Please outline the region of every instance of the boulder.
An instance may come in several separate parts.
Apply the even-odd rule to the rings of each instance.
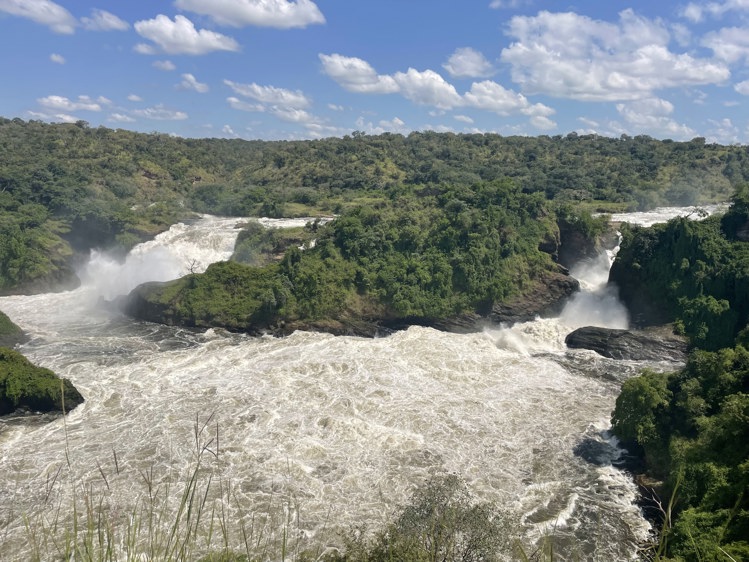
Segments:
[[[674,336],[668,336],[651,332],[604,328],[588,326],[577,329],[568,335],[565,340],[568,347],[572,348],[593,350],[605,357],[616,359],[685,362],[687,353],[687,343],[685,339]]]
[[[561,267],[555,272],[548,272],[536,282],[533,288],[522,295],[501,303],[494,303],[488,318],[495,323],[512,323],[530,321],[539,316],[552,316],[560,312],[569,298],[580,289],[579,282],[568,274],[566,269]]]

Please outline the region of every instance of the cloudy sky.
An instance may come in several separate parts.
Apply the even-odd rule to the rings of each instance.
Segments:
[[[581,0],[576,3],[539,0],[0,0],[0,116],[49,121],[75,121],[147,132],[158,131],[189,137],[300,139],[340,136],[359,130],[370,134],[424,130],[534,135],[576,132],[612,136],[644,134],[684,141],[699,136],[724,144],[749,142],[749,0]]]

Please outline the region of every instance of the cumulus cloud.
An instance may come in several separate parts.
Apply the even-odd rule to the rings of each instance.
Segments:
[[[400,93],[408,99],[420,105],[430,105],[442,109],[450,109],[462,104],[462,99],[453,86],[448,83],[437,73],[431,70],[418,71],[410,67],[406,73],[398,72],[392,76],[399,88]]]
[[[749,95],[749,80],[745,80],[734,85],[734,90],[743,95]]]
[[[171,61],[167,60],[157,60],[152,63],[152,66],[160,70],[165,71],[172,71],[176,69],[176,66]]]
[[[717,31],[709,33],[702,39],[701,44],[706,47],[710,48],[714,53],[715,57],[730,64],[742,61],[749,61],[749,28],[730,27],[721,29]]]
[[[140,102],[144,100],[139,96],[135,94],[129,94],[127,97],[128,100],[132,102]]]
[[[292,107],[272,106],[269,111],[270,113],[281,120],[293,123],[300,123],[304,124],[311,123],[315,123],[319,121],[319,119],[305,110]]]
[[[462,95],[438,73],[432,70],[419,71],[410,67],[407,72],[397,72],[392,75],[380,75],[364,60],[337,54],[327,55],[319,54],[326,75],[327,74],[347,90],[360,93],[398,93],[415,103],[434,107],[443,112],[459,107],[467,106],[490,111],[506,116],[516,114],[528,115],[535,127],[547,130],[557,125],[548,117],[556,112],[553,109],[540,103],[533,104],[523,95],[507,89],[493,81],[473,82],[470,91]]]
[[[49,0],[0,0],[0,11],[13,15],[29,19],[35,22],[46,26],[56,33],[67,34],[73,34],[77,25],[76,19],[63,7]]]
[[[474,120],[470,117],[465,115],[456,115],[455,114],[454,119],[468,124],[473,124]]]
[[[325,18],[315,3],[309,0],[176,0],[175,6],[180,9],[211,17],[217,24],[238,27],[249,25],[284,29],[295,28],[303,28],[309,25],[325,23]]]
[[[376,94],[393,93],[399,91],[399,86],[391,76],[383,75],[378,75],[374,68],[367,62],[359,58],[353,57],[348,57],[338,54],[325,55],[319,54],[319,58],[323,65],[323,71],[346,90],[357,93],[369,93]]]
[[[108,121],[112,122],[123,123],[135,122],[135,119],[127,115],[119,113],[113,113],[109,116]]]
[[[105,100],[108,102],[105,98],[101,98],[98,102],[93,100],[88,96],[79,96],[77,101],[72,101],[66,97],[54,95],[50,95],[36,100],[42,106],[49,109],[61,111],[78,111],[82,110],[89,111],[101,111],[101,102]]]
[[[73,123],[77,122],[79,119],[72,115],[62,113],[53,115],[40,112],[28,111],[27,113],[30,117],[47,121]]]
[[[156,105],[158,106],[142,109],[135,110],[131,113],[140,117],[153,120],[184,120],[188,118],[188,114],[184,112],[167,109],[162,105]]]
[[[235,97],[228,97],[227,100],[231,108],[243,111],[254,112],[265,112],[265,105],[245,102]]]
[[[678,123],[670,117],[674,110],[674,106],[669,101],[657,98],[649,98],[616,105],[617,110],[625,122],[639,131],[647,131],[655,135],[670,137],[678,139],[690,139],[696,137],[696,132],[686,125]]]
[[[698,23],[704,20],[707,15],[717,18],[723,17],[726,13],[734,11],[742,12],[749,12],[749,1],[745,0],[726,0],[721,2],[715,1],[704,3],[692,2],[681,8],[680,15],[694,23]]]
[[[61,55],[56,53],[52,53],[49,58],[53,62],[62,65],[66,63],[66,59]]]
[[[468,104],[477,108],[490,111],[505,116],[519,113],[533,117],[547,117],[555,113],[555,110],[541,103],[531,104],[525,96],[507,89],[495,82],[489,80],[473,84],[470,91],[465,94],[465,99]],[[546,130],[551,121],[547,120],[537,120],[537,123],[543,123]]]
[[[471,48],[459,48],[450,56],[448,60],[443,66],[453,77],[461,77],[484,78],[492,75],[495,71],[490,62],[479,52]]]
[[[209,91],[209,87],[207,84],[199,82],[191,73],[186,73],[182,75],[182,80],[178,86],[180,88],[186,90],[191,90],[200,93],[205,93]]]
[[[708,120],[710,127],[707,134],[708,141],[726,145],[740,143],[740,132],[738,127],[732,123],[731,119],[725,118],[718,120]]]
[[[507,33],[515,41],[502,51],[501,59],[512,66],[512,78],[525,92],[588,101],[624,101],[652,97],[654,90],[665,88],[720,83],[729,78],[730,72],[726,65],[718,61],[696,58],[686,53],[679,54],[671,52],[668,47],[670,34],[660,21],[653,21],[637,15],[630,9],[620,12],[618,23],[609,23],[572,13],[551,13],[544,10],[534,17],[516,16],[511,19]]]
[[[154,19],[139,21],[133,25],[138,34],[156,44],[158,48],[148,44],[137,44],[135,50],[142,54],[155,54],[160,51],[170,54],[200,55],[215,51],[239,51],[239,44],[232,38],[219,33],[203,29],[197,30],[192,22],[184,16],[176,15],[174,21],[162,14],[158,14]]]
[[[85,29],[93,31],[125,31],[129,29],[130,25],[125,21],[113,14],[104,10],[97,9],[93,9],[91,17],[84,17],[80,19]]]
[[[265,104],[271,104],[285,107],[302,108],[308,107],[311,102],[304,93],[298,90],[294,91],[286,89],[269,86],[261,86],[255,83],[247,84],[238,83],[228,80],[223,81],[228,86],[236,93],[245,97],[248,97]]]

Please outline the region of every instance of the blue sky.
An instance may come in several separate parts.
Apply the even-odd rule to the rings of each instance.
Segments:
[[[674,2],[655,0],[591,0],[574,3],[535,0],[0,0],[0,116],[49,121],[87,121],[92,125],[184,136],[290,140],[342,136],[357,130],[370,134],[413,131],[492,132],[504,135],[563,135],[573,131],[611,136],[646,134],[661,139],[687,140],[699,136],[724,144],[749,143],[749,0],[718,0]]]

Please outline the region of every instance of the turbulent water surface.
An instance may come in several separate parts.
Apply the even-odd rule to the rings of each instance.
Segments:
[[[31,340],[20,348],[31,360],[71,380],[87,400],[65,418],[50,420],[6,419],[0,427],[0,559],[27,560],[30,532],[53,520],[69,521],[72,503],[88,496],[126,514],[148,497],[148,481],[180,487],[197,459],[195,429],[210,420],[197,442],[206,445],[205,468],[221,486],[231,487],[232,521],[273,505],[294,515],[294,529],[311,544],[336,545],[340,531],[361,524],[377,529],[418,484],[437,471],[459,473],[477,499],[496,502],[509,516],[513,529],[527,546],[551,536],[562,559],[629,560],[649,528],[634,503],[635,489],[627,475],[611,464],[621,452],[608,437],[609,417],[621,383],[643,364],[609,361],[592,352],[567,350],[562,341],[571,329],[586,324],[626,327],[626,313],[613,296],[596,288],[605,278],[607,257],[574,273],[588,279],[587,290],[573,300],[561,318],[540,320],[507,328],[496,326],[475,334],[457,335],[416,327],[379,340],[298,332],[286,338],[255,338],[213,330],[199,332],[132,321],[102,304],[143,281],[171,279],[230,256],[239,220],[206,217],[192,225],[177,225],[151,242],[137,247],[123,265],[96,253],[82,274],[84,286],[73,292],[1,298],[0,308],[29,333]]]

